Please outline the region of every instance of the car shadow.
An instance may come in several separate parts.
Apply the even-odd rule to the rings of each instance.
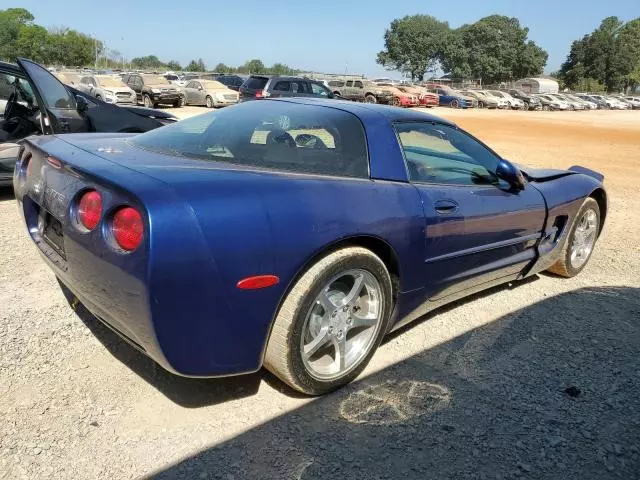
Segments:
[[[254,395],[257,391],[265,373],[261,371],[253,374],[215,379],[202,379],[182,377],[168,372],[147,356],[133,347],[91,313],[80,303],[75,303],[73,295],[64,285],[60,284],[63,293],[69,304],[73,306],[76,314],[85,325],[107,350],[112,355],[173,402],[185,408],[197,408],[221,403]]]
[[[13,191],[13,187],[9,186],[5,186],[7,187],[0,187],[0,201],[7,201],[14,200],[15,196]]]
[[[543,479],[579,479],[636,478],[640,469],[640,398],[637,377],[640,367],[640,289],[624,287],[585,288],[550,297],[420,353],[223,442],[211,446],[175,464],[147,474],[145,478],[166,479],[185,478],[286,479],[307,480],[325,478],[376,479],[499,479],[520,478]]]

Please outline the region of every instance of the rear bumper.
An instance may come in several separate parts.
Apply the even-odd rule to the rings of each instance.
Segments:
[[[176,94],[153,94],[152,97],[154,103],[164,103],[171,104],[180,101],[184,96],[176,92]]]

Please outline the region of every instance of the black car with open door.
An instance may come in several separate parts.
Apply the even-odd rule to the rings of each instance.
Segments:
[[[121,133],[144,132],[177,121],[176,117],[160,110],[129,106],[123,107],[101,101],[62,83],[46,69],[38,64],[25,59],[18,59],[17,65],[0,62],[0,186],[10,185],[19,141],[31,135],[94,132],[117,132]]]

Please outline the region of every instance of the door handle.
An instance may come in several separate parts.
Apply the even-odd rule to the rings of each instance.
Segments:
[[[451,200],[439,200],[434,203],[435,212],[442,215],[453,213],[457,211],[459,206],[455,201]]]

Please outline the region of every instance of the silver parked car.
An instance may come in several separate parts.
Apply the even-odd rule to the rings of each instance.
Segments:
[[[136,92],[130,88],[118,77],[107,75],[87,75],[80,78],[79,82],[75,86],[79,90],[108,103],[117,104],[137,104]]]
[[[205,105],[209,108],[226,106],[238,103],[239,94],[225,85],[215,80],[208,80],[196,79],[188,82],[184,88],[185,100],[185,105]]]

